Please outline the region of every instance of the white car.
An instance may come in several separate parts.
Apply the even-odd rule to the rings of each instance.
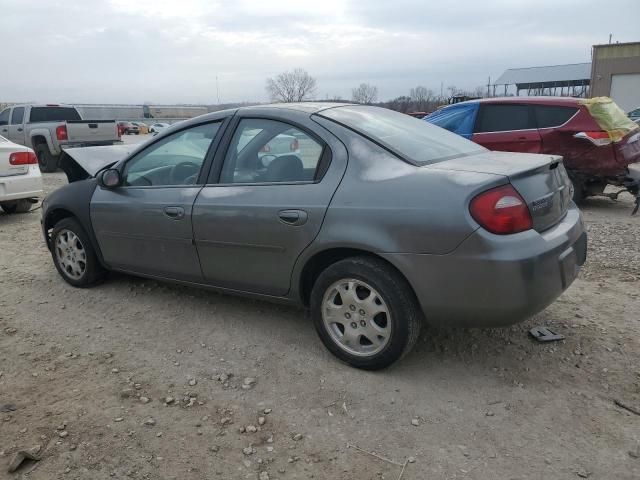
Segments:
[[[37,202],[37,199],[43,196],[43,186],[41,173],[38,164],[38,160],[33,150],[27,147],[16,144],[0,136],[0,207],[6,213],[23,213],[29,211],[32,205]]]
[[[170,125],[166,123],[153,123],[149,128],[149,132],[152,133],[160,133],[167,129]]]

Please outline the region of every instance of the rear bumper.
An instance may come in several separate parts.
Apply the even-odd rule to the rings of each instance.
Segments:
[[[43,186],[41,174],[38,165],[30,165],[28,173],[21,175],[17,175],[5,177],[0,177],[0,202],[31,198],[39,198],[43,196]]]
[[[447,255],[387,254],[381,255],[395,265],[403,272],[414,289],[428,323],[447,326],[482,327],[502,326],[520,322],[546,308],[573,282],[586,258],[586,236],[580,212],[573,204],[563,220],[553,227],[541,233],[532,230],[509,236],[494,235],[479,228],[452,253]]]

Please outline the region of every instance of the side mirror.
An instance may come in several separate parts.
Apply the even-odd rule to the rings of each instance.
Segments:
[[[104,170],[100,173],[98,177],[98,181],[99,185],[105,188],[110,189],[120,186],[122,182],[122,178],[119,170],[112,168]]]

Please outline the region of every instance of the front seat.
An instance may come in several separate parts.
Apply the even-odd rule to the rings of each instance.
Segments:
[[[276,158],[268,165],[265,177],[265,181],[270,182],[279,182],[304,181],[304,169],[301,159],[294,155],[285,155]]]

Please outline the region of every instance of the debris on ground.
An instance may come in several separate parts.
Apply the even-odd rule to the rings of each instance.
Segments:
[[[31,463],[40,461],[40,457],[38,454],[41,448],[39,446],[29,450],[19,450],[14,456],[8,467],[8,472],[11,473],[16,471],[20,468],[26,466],[27,463]]]
[[[538,326],[529,330],[530,335],[537,341],[541,343],[563,340],[565,339],[565,335],[555,333],[548,328],[543,326]]]

